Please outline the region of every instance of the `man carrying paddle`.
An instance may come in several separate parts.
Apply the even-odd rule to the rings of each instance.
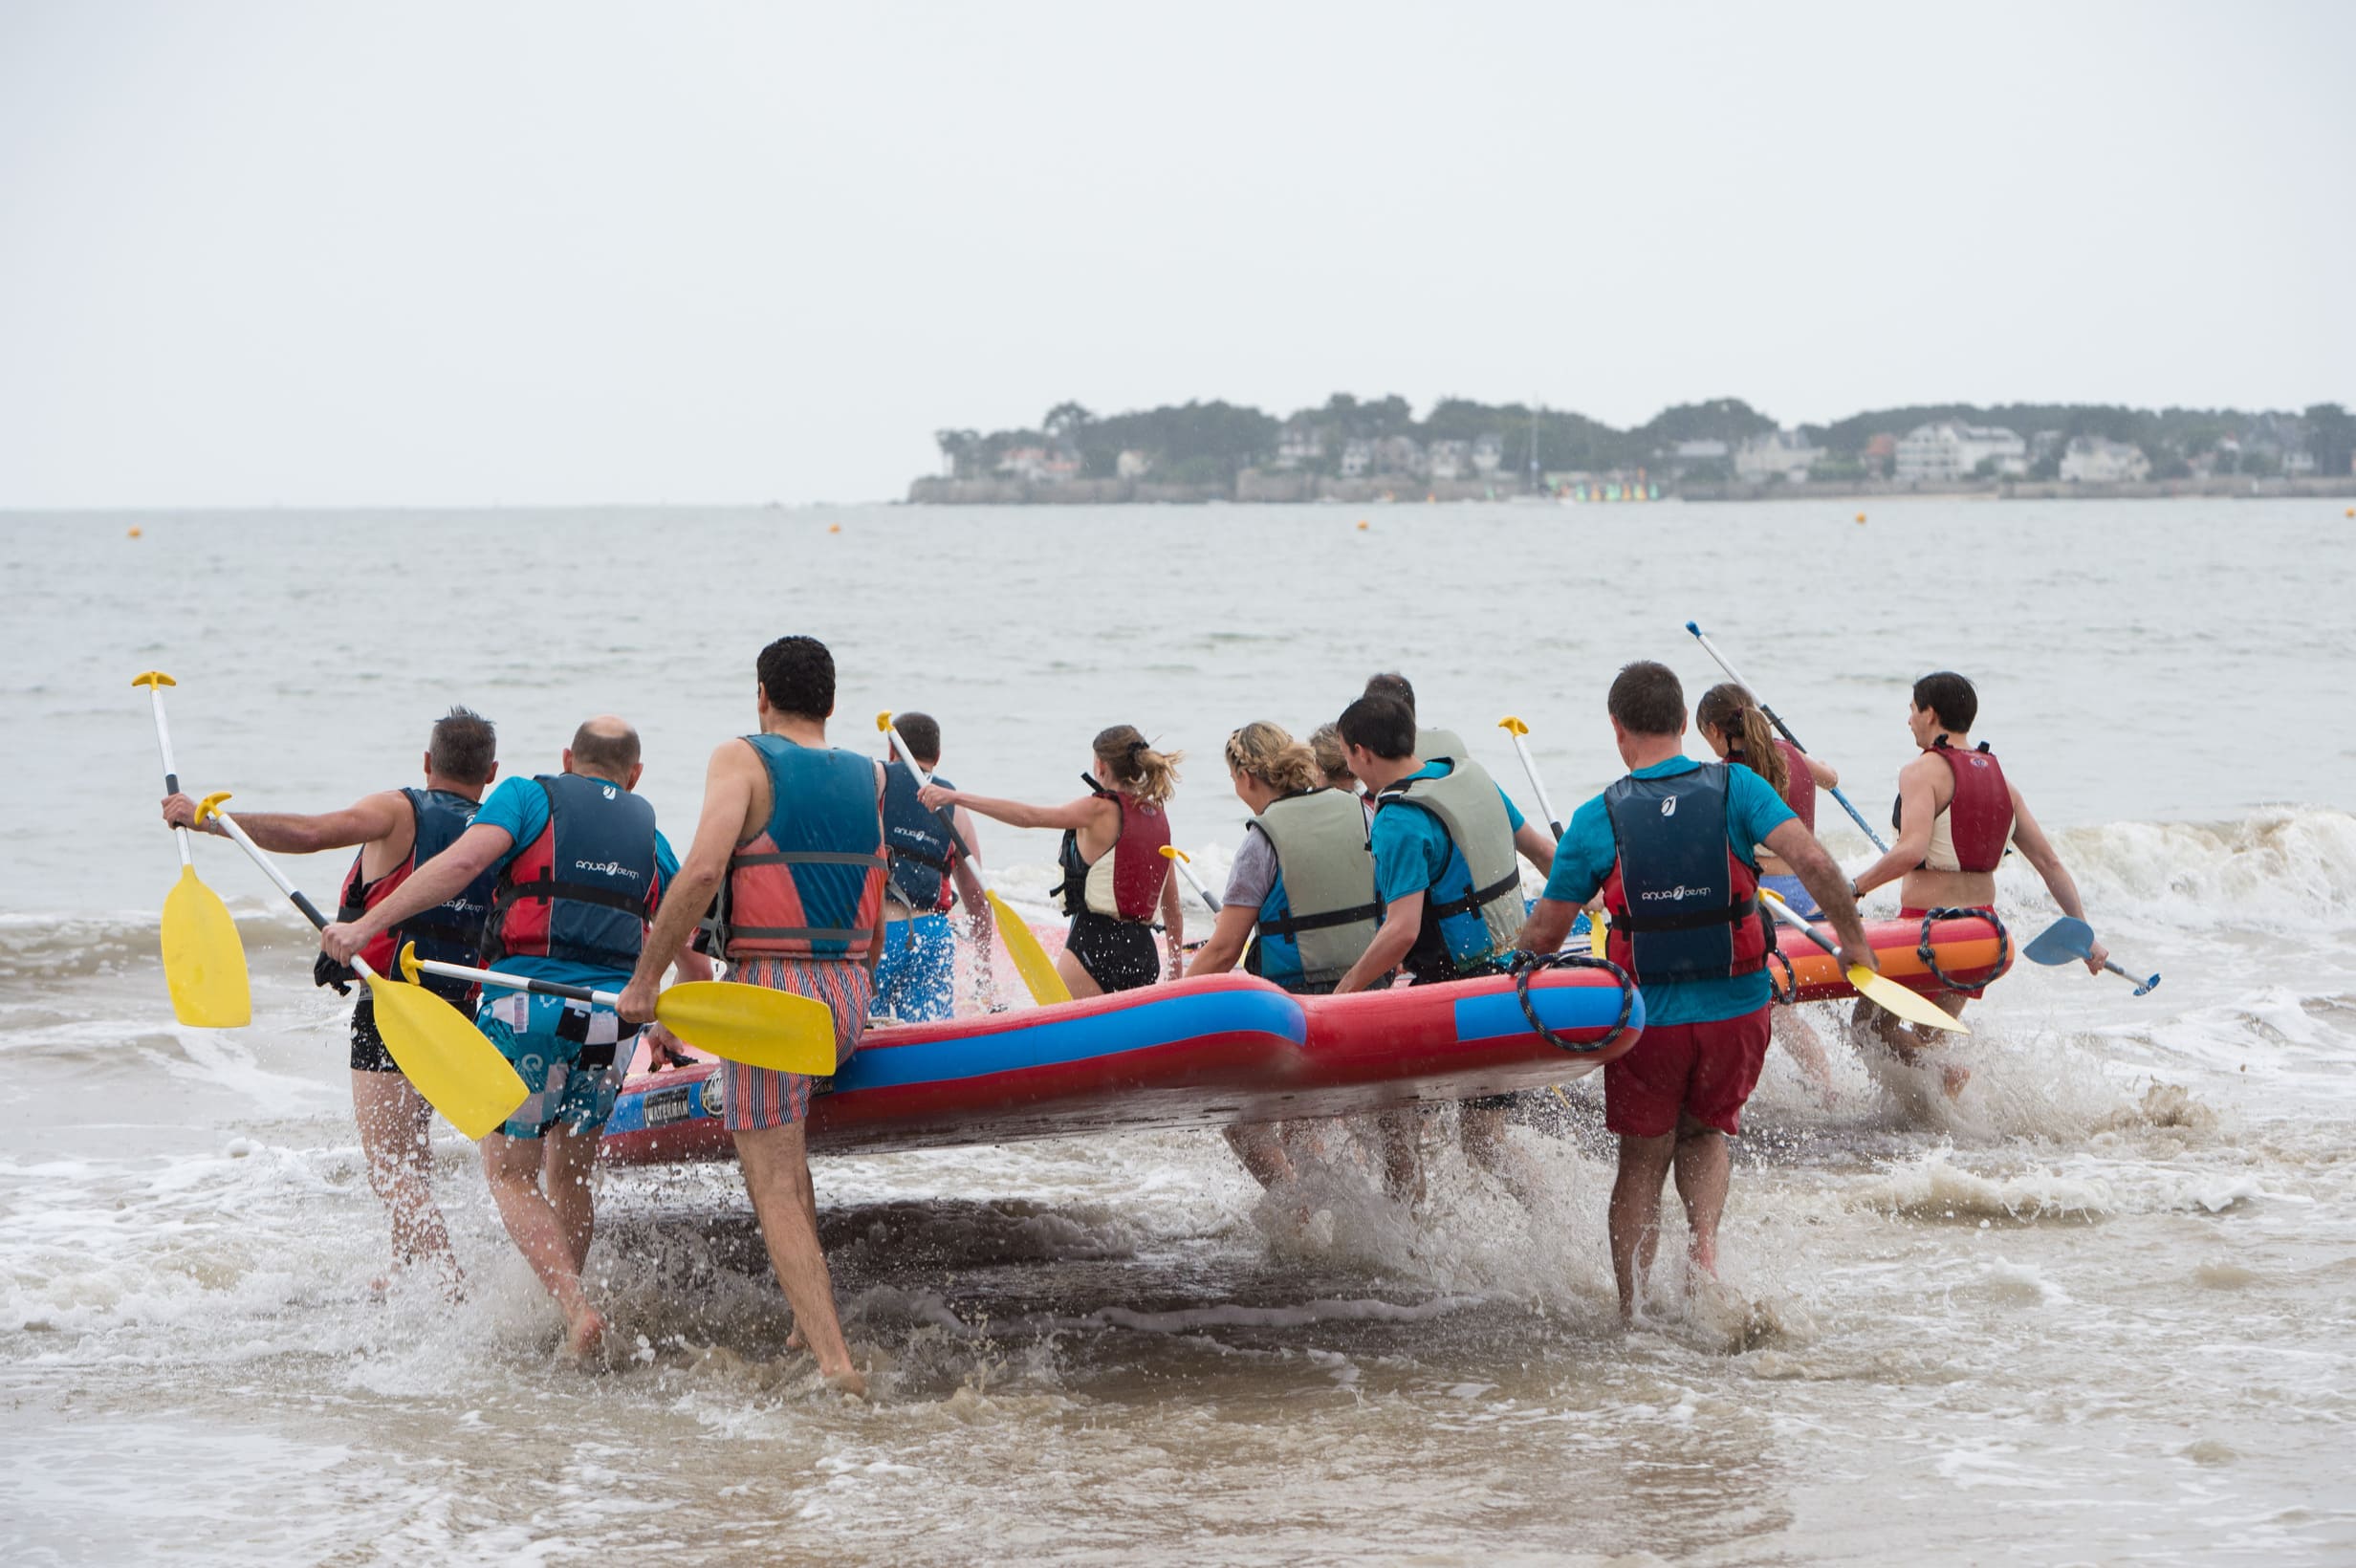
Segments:
[[[838,1066],[856,1051],[875,994],[874,971],[884,936],[884,770],[870,756],[828,747],[825,726],[836,706],[836,673],[830,651],[815,639],[792,635],[771,643],[757,659],[756,733],[725,742],[712,753],[696,836],[644,957],[620,1000],[626,1020],[652,1017],[664,953],[685,942],[716,894],[717,952],[729,962],[729,979],[816,998],[833,1013]],[[724,1122],[732,1135],[771,1261],[796,1321],[789,1348],[805,1341],[829,1383],[863,1395],[864,1380],[850,1360],[818,1237],[805,1139],[812,1077],[724,1062]]]
[[[1417,984],[1436,984],[1497,971],[1509,954],[1525,917],[1517,855],[1547,871],[1554,848],[1545,831],[1528,824],[1483,767],[1461,753],[1426,760],[1418,754],[1419,733],[1412,709],[1393,697],[1369,694],[1349,705],[1338,721],[1351,770],[1372,793],[1377,806],[1368,832],[1384,922],[1363,954],[1334,988],[1336,995],[1366,990],[1404,964]],[[1459,1127],[1465,1152],[1524,1196],[1528,1180],[1507,1161],[1503,1140],[1505,1098],[1489,1096],[1461,1109]],[[1387,1186],[1396,1199],[1418,1187],[1418,1112],[1408,1109],[1383,1113]]]
[[[338,917],[349,920],[388,901],[425,861],[466,833],[496,771],[494,730],[491,722],[464,708],[455,708],[432,726],[423,760],[424,789],[399,788],[365,795],[343,811],[314,815],[276,813],[240,814],[239,822],[261,848],[277,853],[305,854],[357,846],[359,851],[341,890]],[[431,1190],[430,1108],[394,1062],[378,1029],[372,994],[363,987],[351,1013],[349,1065],[354,1110],[371,1187],[389,1210],[396,1268],[428,1261],[453,1288],[461,1274]],[[421,956],[471,965],[490,895],[490,878],[483,875],[417,910],[363,950],[379,972],[390,971],[401,941],[416,941]],[[227,837],[217,820],[197,821],[197,802],[177,793],[164,801],[164,817],[171,825]],[[354,970],[323,955],[314,969],[316,983],[349,994]],[[464,1001],[467,985],[434,978],[427,987],[449,1001]]]
[[[582,723],[563,754],[561,773],[509,779],[484,802],[472,825],[381,904],[321,930],[321,948],[340,962],[412,916],[488,874],[494,886],[482,934],[483,968],[535,979],[606,991],[617,989],[640,963],[648,926],[678,866],[648,804],[632,792],[643,772],[638,733],[619,717],[601,716]],[[476,1024],[520,1077],[530,1094],[500,1129],[482,1140],[486,1176],[507,1231],[564,1314],[566,1355],[577,1358],[593,1350],[608,1325],[588,1300],[579,1276],[594,1234],[594,1202],[587,1178],[633,1049],[636,1029],[605,1007],[513,990],[484,997]],[[674,940],[659,968],[675,960],[691,979],[709,974],[709,961]]]
[[[1921,920],[1936,909],[1993,910],[1996,870],[2008,847],[2017,847],[2040,874],[2063,915],[2083,921],[2083,909],[2074,881],[1989,747],[1970,739],[1978,705],[1974,686],[1961,674],[1941,670],[1915,682],[1907,723],[1921,754],[1901,771],[1893,824],[1897,837],[1890,849],[1850,883],[1857,897],[1901,878],[1901,919]],[[1898,1018],[1860,1003],[1858,1023],[1870,1017],[1892,1055],[1911,1063],[1929,1042]],[[1967,1000],[1980,996],[1981,988],[1945,991],[1932,999],[1951,1015],[1959,1016]],[[1943,1067],[1949,1097],[1958,1094],[1969,1073],[1952,1061]],[[2100,975],[2108,953],[2099,941],[2091,941],[2083,961],[2091,972]]]
[[[919,798],[920,780],[902,759],[897,740],[905,740],[918,768],[943,789],[955,788],[936,773],[941,746],[939,723],[925,713],[904,712],[893,717],[884,812],[889,864],[885,892],[887,929],[877,974],[878,1002],[901,1022],[948,1019],[954,1012],[954,942],[947,912],[960,900],[965,906],[980,983],[988,993],[994,922],[977,873],[976,835],[971,817],[962,806],[941,811],[928,810]]]
[[[1639,982],[1646,1009],[1646,1028],[1633,1049],[1604,1066],[1606,1127],[1618,1137],[1618,1168],[1609,1209],[1610,1243],[1623,1322],[1628,1322],[1657,1248],[1661,1188],[1671,1170],[1689,1220],[1693,1265],[1714,1273],[1716,1235],[1730,1183],[1727,1139],[1739,1133],[1739,1114],[1759,1075],[1770,1037],[1771,987],[1765,965],[1775,940],[1756,901],[1756,845],[1781,857],[1828,914],[1847,964],[1876,964],[1839,866],[1767,783],[1748,768],[1692,761],[1682,752],[1687,715],[1678,678],[1663,664],[1643,661],[1624,667],[1608,690],[1607,708],[1627,775],[1578,809],[1558,849],[1547,885],[1517,943],[1537,955],[1557,952],[1580,909],[1600,892],[1610,917],[1608,957]]]

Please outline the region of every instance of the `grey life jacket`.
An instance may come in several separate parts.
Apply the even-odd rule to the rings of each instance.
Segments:
[[[1363,810],[1353,793],[1322,788],[1278,798],[1246,829],[1265,835],[1276,854],[1283,895],[1265,900],[1247,969],[1291,990],[1329,991],[1372,945],[1382,913]]]
[[[1451,772],[1443,778],[1417,778],[1392,785],[1378,795],[1378,811],[1408,806],[1429,811],[1441,821],[1463,862],[1463,871],[1429,891],[1424,910],[1423,927],[1407,963],[1418,978],[1475,972],[1503,961],[1526,920],[1514,831],[1495,781],[1478,763],[1460,756],[1451,758]]]

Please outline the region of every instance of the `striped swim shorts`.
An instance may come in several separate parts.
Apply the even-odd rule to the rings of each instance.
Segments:
[[[848,1060],[859,1045],[874,996],[873,979],[864,962],[761,956],[731,964],[731,980],[814,998],[830,1008],[835,1025],[837,1066]],[[799,1122],[807,1117],[813,1085],[820,1081],[811,1077],[725,1061],[720,1065],[724,1086],[724,1125],[731,1131],[762,1130]]]

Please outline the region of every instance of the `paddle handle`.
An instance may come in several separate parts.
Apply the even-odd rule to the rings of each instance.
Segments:
[[[1500,727],[1507,730],[1555,839],[1559,844],[1564,834],[1562,822],[1555,810],[1525,740],[1526,727],[1521,725],[1519,719],[1510,717],[1500,722]]]
[[[149,671],[135,679],[135,685],[145,686],[150,692],[152,714],[164,771],[165,795],[177,795],[180,789],[166,718],[162,687],[177,683],[160,671]],[[174,831],[179,857],[184,867],[193,865],[188,829],[177,826]]]
[[[207,796],[199,805],[199,822],[208,817],[219,822],[226,834],[242,848],[263,872],[317,929],[324,929],[330,921],[306,895],[290,881],[276,864],[218,803],[229,797],[226,792]],[[357,953],[349,965],[361,978],[373,984],[382,978]]]
[[[1785,740],[1804,755],[1808,751],[1776,710],[1758,696],[1757,688],[1745,679],[1694,621],[1689,621],[1685,626],[1734,682],[1751,693],[1760,709]],[[1836,785],[1827,790],[1877,849],[1887,852],[1888,845],[1864,816]]]
[[[514,974],[436,961],[408,958],[404,961],[403,968],[472,982],[616,1008],[620,1000],[619,994]]]
[[[1167,845],[1160,850],[1163,856],[1174,864],[1215,917],[1222,912],[1223,906],[1192,871],[1190,865],[1190,858],[1182,850],[1173,845]]]
[[[2106,959],[2104,966],[2106,970],[2127,979],[2135,985],[2135,994],[2139,996],[2147,993],[2160,983],[2161,975],[2154,973],[2146,978],[2125,968],[2115,960]]]

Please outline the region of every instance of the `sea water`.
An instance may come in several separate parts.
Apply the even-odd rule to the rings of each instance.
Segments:
[[[2355,1554],[2356,839],[2346,686],[2356,663],[2356,527],[2326,502],[1872,503],[1737,506],[155,514],[0,518],[10,657],[0,674],[0,1561],[2322,1561]],[[253,969],[254,1025],[216,1034],[173,1023],[155,953],[156,910],[175,873],[141,670],[164,669],[183,780],[253,810],[323,810],[416,777],[428,722],[455,701],[496,720],[506,773],[550,771],[580,718],[618,711],[645,735],[644,792],[684,844],[710,748],[753,725],[753,655],[788,630],[822,636],[840,666],[840,743],[873,748],[880,708],[936,714],[949,777],[990,795],[1070,799],[1097,729],[1126,722],[1188,756],[1176,834],[1215,878],[1241,828],[1218,751],[1237,724],[1330,720],[1374,669],[1398,668],[1524,805],[1536,803],[1496,719],[1518,715],[1559,811],[1617,774],[1602,693],[1622,662],[1666,659],[1696,694],[1718,675],[1683,623],[1698,620],[1873,816],[1887,812],[1910,678],[1948,665],[1975,677],[1991,739],[2076,873],[2097,930],[2160,990],[2024,965],[1970,1013],[1972,1082],[1955,1104],[1833,1042],[1829,1102],[1778,1052],[1745,1118],[1717,1283],[1685,1279],[1676,1206],[1642,1325],[1618,1329],[1603,1224],[1612,1156],[1592,1078],[1512,1141],[1541,1180],[1528,1209],[1461,1164],[1435,1126],[1429,1201],[1403,1212],[1346,1157],[1300,1188],[1263,1197],[1211,1133],[1157,1134],[821,1161],[815,1177],[847,1328],[875,1398],[846,1403],[783,1347],[784,1315],[731,1165],[605,1173],[592,1286],[615,1320],[611,1365],[589,1374],[556,1363],[556,1317],[499,1230],[469,1145],[439,1125],[435,1177],[472,1291],[455,1307],[420,1283],[372,1291],[388,1248],[348,1111],[342,1002],[310,986],[306,929],[228,844],[199,840],[199,871],[236,910]],[[989,880],[1042,920],[1053,841],[984,825]],[[2015,930],[2032,934],[2056,913],[2032,871],[1999,876]],[[1829,798],[1820,825],[1852,868],[1868,849]],[[315,898],[333,893],[342,856],[293,862]]]

